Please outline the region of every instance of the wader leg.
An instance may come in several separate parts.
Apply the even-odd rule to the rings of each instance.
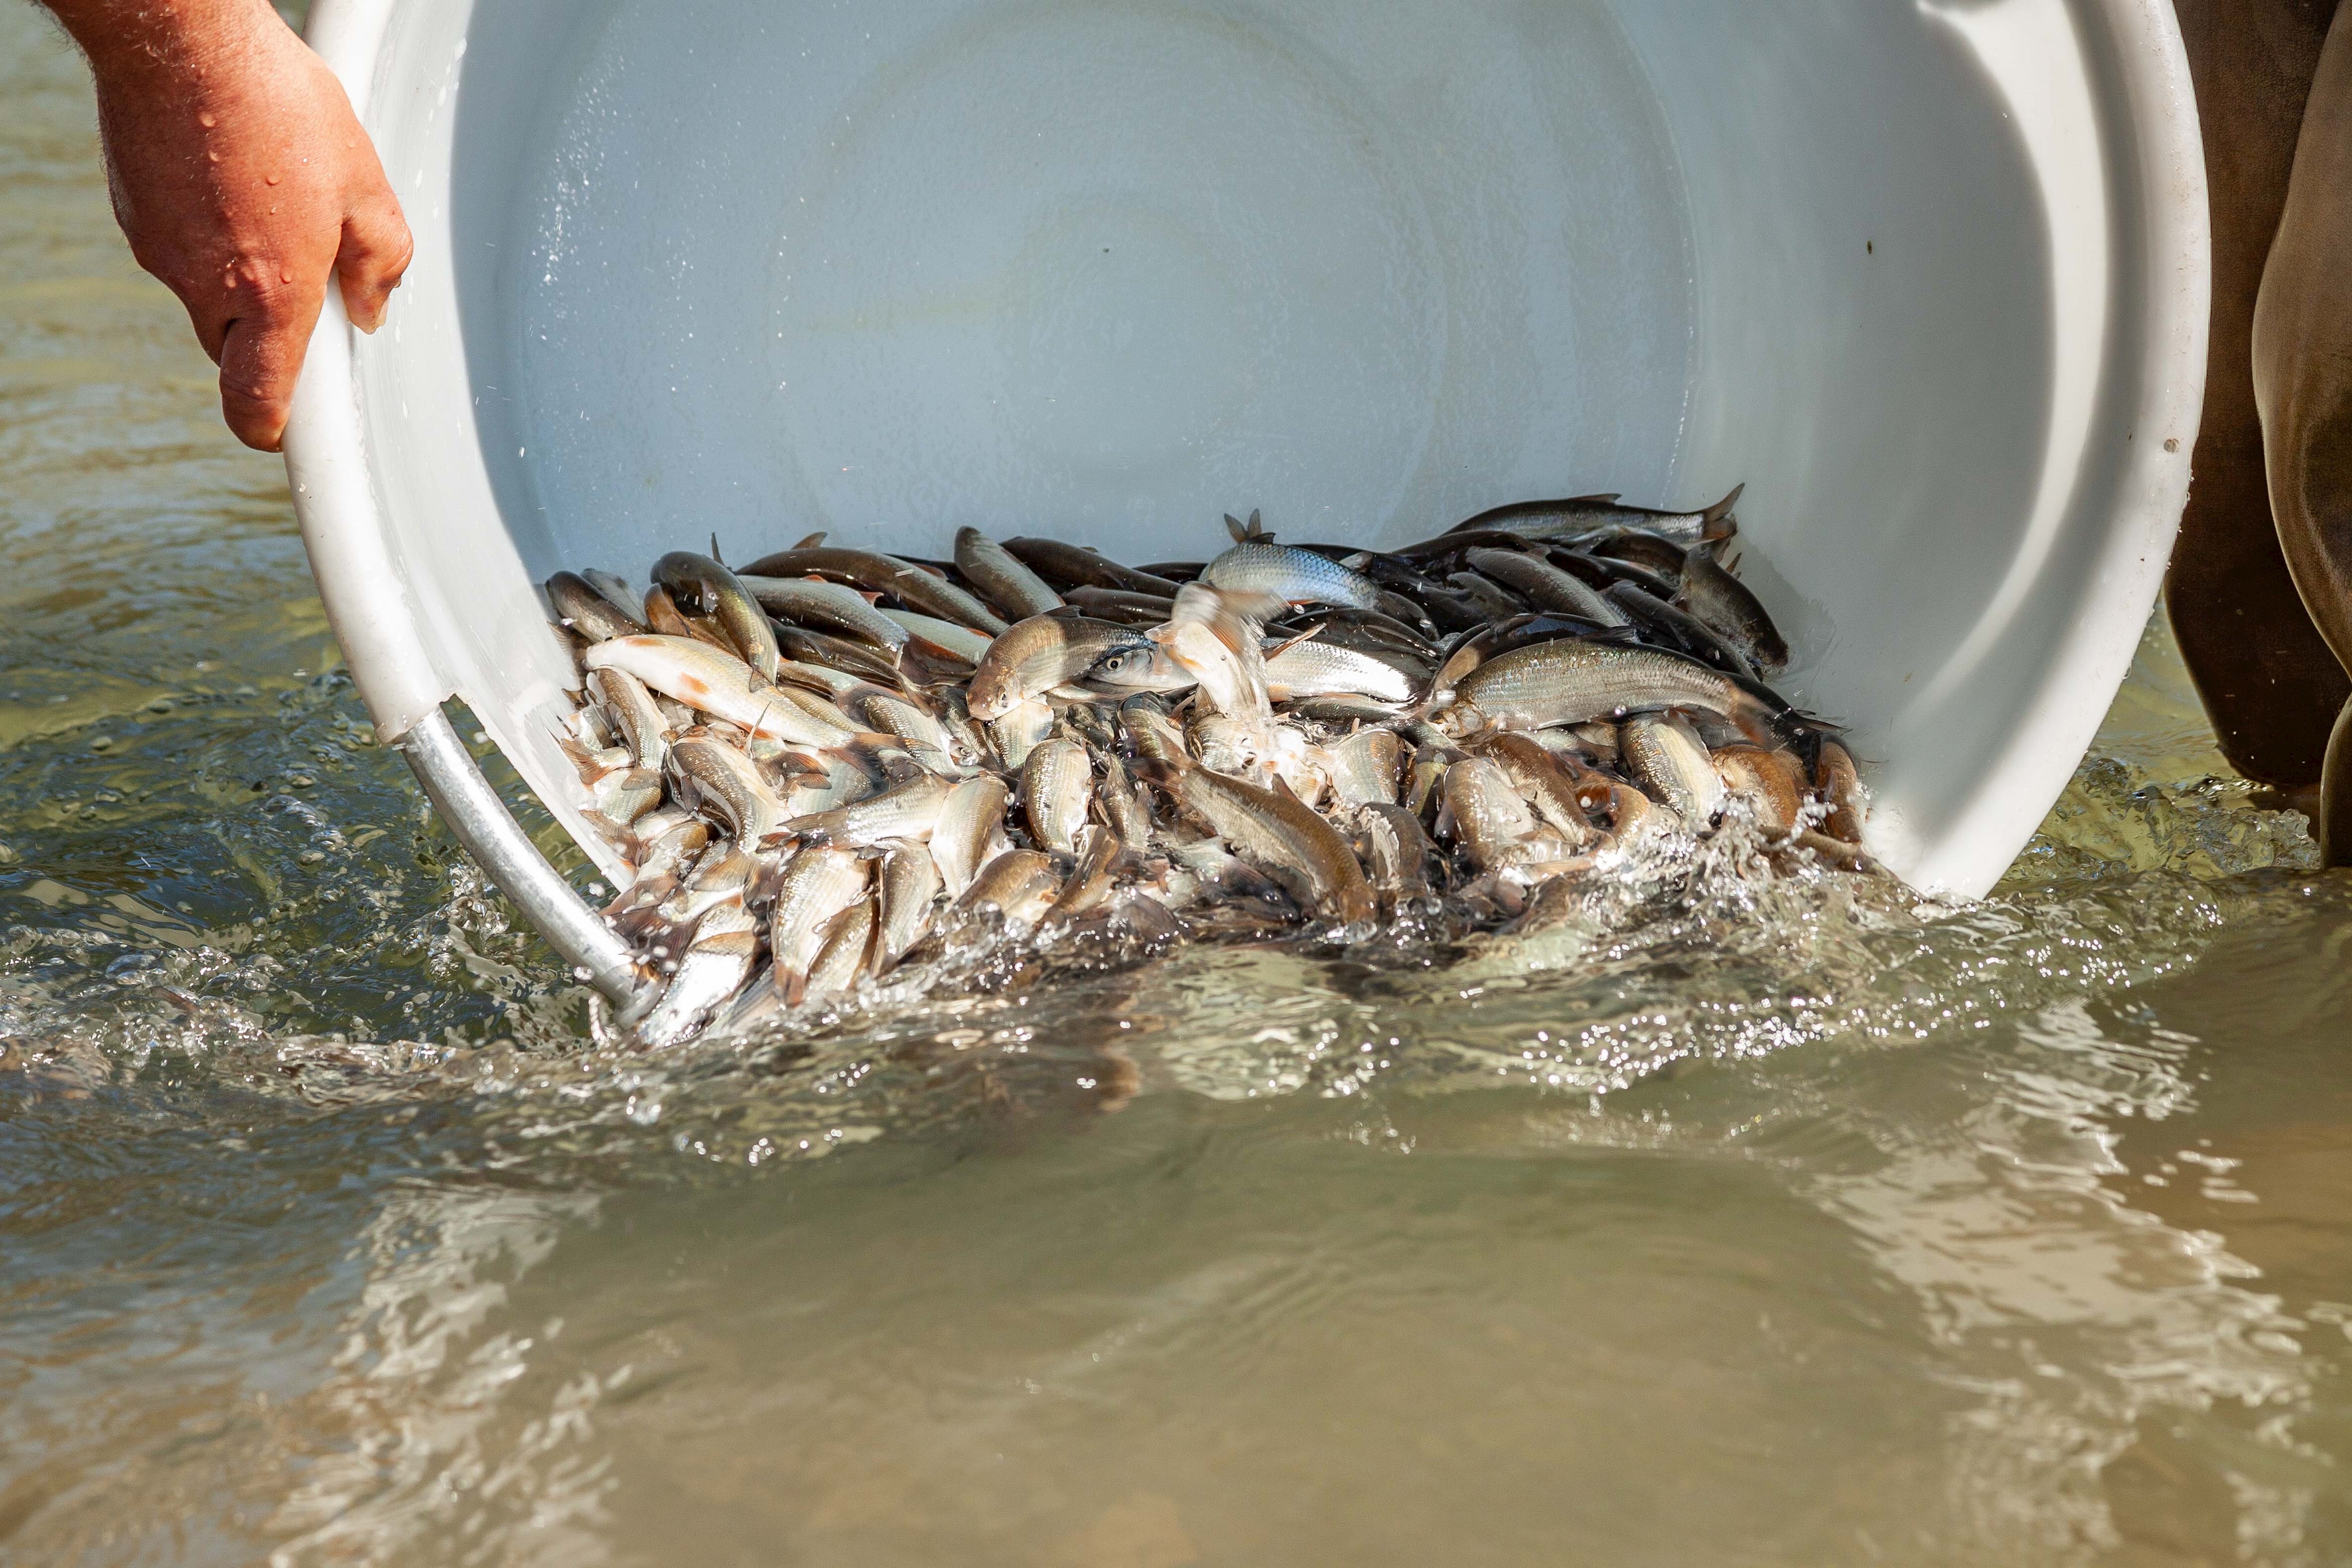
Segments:
[[[2257,405],[2263,423],[2269,497],[2281,546],[2305,611],[2344,667],[2352,669],[2352,5],[2339,8],[2319,63],[2307,102],[2284,212],[2264,270],[2252,335],[2252,366]],[[2326,755],[2318,835],[2331,864],[2352,863],[2352,707],[2334,726]]]
[[[2167,584],[2166,604],[2175,636],[2225,757],[2244,776],[2289,791],[2317,786],[2331,720],[2352,687],[2303,609],[2273,525],[2250,357],[2256,295],[2286,198],[2305,105],[2325,43],[2336,0],[2178,0],[2176,9],[2189,57],[2204,141],[2212,230],[2210,354],[2202,420],[2193,455],[2193,482]]]
[[[2336,718],[2330,739],[2313,831],[2326,868],[2339,868],[2352,864],[2352,702],[2348,702]]]

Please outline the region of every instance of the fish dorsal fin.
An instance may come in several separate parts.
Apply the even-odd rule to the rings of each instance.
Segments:
[[[1277,772],[1272,776],[1270,792],[1281,799],[1296,804],[1303,804],[1284,777]]]
[[[819,530],[804,537],[793,548],[796,549],[813,549],[820,547],[828,536],[826,530]]]
[[[1612,504],[1618,502],[1622,497],[1622,493],[1612,492],[1610,493],[1598,493],[1570,497],[1570,503],[1580,503]]]
[[[1268,661],[1276,660],[1291,649],[1314,638],[1325,629],[1325,623],[1318,623],[1302,632],[1286,639],[1275,646],[1265,650],[1265,656]]]
[[[722,566],[726,565],[714,530],[709,537],[709,555],[711,560]]]

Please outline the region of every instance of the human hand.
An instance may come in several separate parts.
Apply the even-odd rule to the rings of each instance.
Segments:
[[[201,345],[219,367],[223,417],[244,443],[265,451],[278,449],[295,384],[331,274],[340,281],[350,319],[365,331],[376,329],[413,254],[413,240],[375,153],[336,78],[262,0],[46,0],[91,57],[114,211],[140,265],[168,286],[187,308]]]

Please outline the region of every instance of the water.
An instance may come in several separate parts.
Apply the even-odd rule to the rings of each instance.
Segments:
[[[1716,892],[1431,970],[1257,951],[1189,954],[1147,971],[1029,976],[781,1043],[642,1060],[595,1048],[586,1006],[430,823],[396,758],[372,746],[305,578],[278,465],[230,444],[177,307],[133,271],[109,224],[79,68],[21,6],[0,16],[0,1561],[29,1563],[2324,1563],[2352,1558],[2352,1079],[2339,1057],[2352,1000],[2352,883],[2312,875],[2303,829],[2221,773],[2168,646],[2155,632],[2095,752],[2032,852],[1992,899],[1954,907],[1839,884]]]

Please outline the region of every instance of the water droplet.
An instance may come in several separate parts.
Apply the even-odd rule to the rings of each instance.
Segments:
[[[266,184],[275,186],[280,183],[281,175],[272,172],[265,177]]]
[[[199,114],[199,124],[205,129],[214,129],[217,123],[216,117],[208,112]]]

